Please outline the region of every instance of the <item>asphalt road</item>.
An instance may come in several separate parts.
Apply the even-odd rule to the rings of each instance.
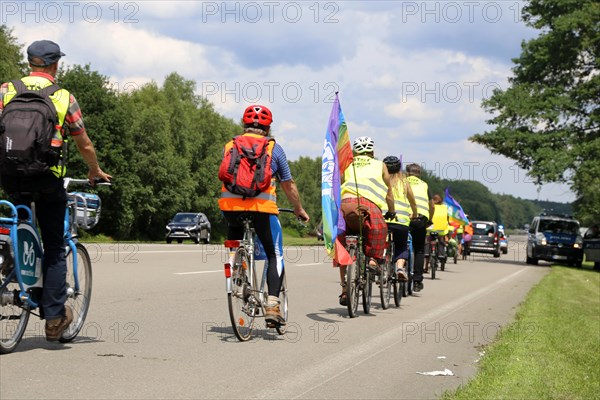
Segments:
[[[419,294],[404,299],[400,308],[381,309],[378,297],[373,298],[372,315],[364,315],[359,305],[359,318],[349,319],[345,307],[338,306],[339,274],[327,261],[323,248],[286,248],[288,283],[290,290],[290,328],[287,335],[280,336],[260,319],[253,339],[245,343],[238,343],[230,327],[222,266],[226,256],[219,245],[136,245],[130,244],[88,245],[94,264],[94,282],[91,309],[81,334],[74,342],[64,345],[46,342],[43,333],[43,322],[32,315],[25,337],[15,352],[0,357],[0,398],[123,399],[184,398],[287,398],[360,399],[437,398],[444,390],[458,387],[474,375],[484,345],[492,341],[501,328],[513,319],[516,308],[526,294],[550,269],[546,266],[526,266],[522,242],[517,238],[511,238],[509,254],[496,259],[486,255],[475,255],[439,272],[436,280],[425,279],[425,289]],[[431,376],[416,374],[447,369],[453,372],[453,376]],[[523,340],[531,340],[535,332],[524,329]]]

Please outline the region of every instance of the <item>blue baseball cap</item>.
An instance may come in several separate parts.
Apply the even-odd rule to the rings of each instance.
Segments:
[[[44,67],[52,64],[58,62],[61,57],[66,55],[60,50],[59,45],[51,41],[47,40],[40,40],[32,43],[27,49],[28,60],[31,65],[39,67]],[[44,61],[44,64],[35,64],[32,62],[32,58],[38,58]]]

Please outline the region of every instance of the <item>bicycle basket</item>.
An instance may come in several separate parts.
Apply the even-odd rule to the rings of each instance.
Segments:
[[[96,226],[99,221],[101,213],[101,201],[98,195],[82,192],[74,192],[69,194],[72,198],[74,202],[74,223],[79,227],[85,230],[89,230]]]

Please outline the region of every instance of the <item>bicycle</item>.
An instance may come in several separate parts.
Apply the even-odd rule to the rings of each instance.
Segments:
[[[393,261],[394,253],[393,233],[391,229],[388,229],[387,241],[388,245],[385,249],[384,254],[384,262],[380,269],[379,279],[378,283],[380,290],[380,297],[383,310],[389,308],[390,299],[393,291],[394,300],[396,307],[399,307],[401,298],[399,285],[403,283],[397,279],[397,272],[395,264]]]
[[[429,244],[429,265],[431,274],[431,278],[433,281],[436,277],[436,273],[438,261],[438,239],[439,241],[438,232],[432,231],[429,235],[430,237]]]
[[[346,285],[348,301],[348,313],[351,318],[358,316],[357,311],[360,292],[362,296],[363,310],[366,315],[370,313],[372,290],[372,270],[367,266],[368,261],[364,252],[363,237],[355,235],[346,235],[346,248],[352,260],[352,264],[348,265],[346,271]]]
[[[35,203],[30,207],[23,205],[16,205],[6,200],[0,200],[0,207],[10,210],[10,216],[0,216],[0,353],[5,354],[14,351],[24,335],[30,315],[43,316],[34,312],[38,308],[43,284],[42,263],[43,251],[38,230],[35,223]],[[67,305],[73,309],[73,321],[65,331],[59,341],[65,343],[72,341],[78,334],[82,328],[89,309],[92,289],[92,274],[90,257],[85,247],[78,240],[77,228],[91,229],[98,223],[101,212],[101,203],[98,195],[81,192],[69,192],[67,196],[64,229],[64,237],[66,249],[67,271]],[[70,184],[89,184],[88,180],[65,178],[64,185],[67,190]],[[26,219],[19,219],[19,211],[27,215]]]
[[[268,262],[266,260],[263,268],[260,286],[257,286],[256,263],[256,256],[261,252],[257,241],[252,219],[252,213],[242,213],[239,220],[245,228],[242,240],[225,240],[224,246],[230,250],[230,260],[224,266],[226,281],[226,288],[230,318],[235,335],[242,342],[247,341],[251,338],[256,317],[264,317],[268,294],[265,290],[267,280]],[[287,332],[288,310],[288,291],[285,271],[284,269],[279,297],[280,308],[284,321],[280,324],[267,322],[267,328],[275,328],[279,335],[283,335]],[[279,211],[293,213],[292,209],[279,209]]]

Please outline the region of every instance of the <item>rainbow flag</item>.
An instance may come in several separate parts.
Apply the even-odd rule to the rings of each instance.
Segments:
[[[341,202],[341,177],[345,170],[352,162],[353,158],[347,128],[338,97],[337,92],[329,118],[324,144],[322,159],[322,208],[323,234],[325,246],[328,253],[338,264],[347,265],[352,262],[348,253],[338,240],[338,235],[346,230],[345,222],[340,212]]]
[[[465,225],[469,223],[468,219],[459,203],[449,194],[449,188],[445,188],[445,194],[444,203],[447,205],[448,209],[449,223],[454,226]]]

